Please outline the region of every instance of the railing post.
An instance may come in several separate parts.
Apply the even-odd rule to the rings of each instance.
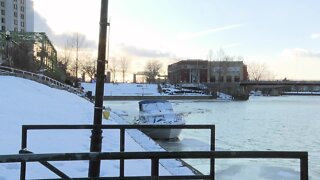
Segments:
[[[24,125],[23,127],[22,125],[22,135],[21,150],[26,149],[27,147],[27,130]],[[25,180],[26,178],[26,163],[25,161],[21,161],[20,170],[20,180]]]
[[[157,158],[152,158],[151,161],[151,179],[154,180],[159,180],[159,159]]]
[[[215,151],[215,126],[213,125],[214,126],[210,128],[211,137],[210,148],[211,151]],[[211,158],[210,161],[210,176],[212,180],[216,179],[215,178],[215,158]]]
[[[121,128],[120,131],[120,152],[124,152],[125,148],[125,132],[124,128]],[[120,177],[123,178],[124,176],[124,159],[120,159]]]
[[[308,180],[308,154],[307,152],[305,156],[304,154],[304,156],[300,158],[300,179],[303,180]]]

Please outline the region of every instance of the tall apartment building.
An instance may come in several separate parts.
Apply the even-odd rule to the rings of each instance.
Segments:
[[[34,30],[34,18],[33,1],[31,0],[0,0],[0,31],[6,31],[27,32],[33,32]]]

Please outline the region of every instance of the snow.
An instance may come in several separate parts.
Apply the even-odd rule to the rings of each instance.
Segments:
[[[158,86],[155,84],[144,84],[126,83],[105,83],[104,88],[104,95],[107,96],[157,96],[162,95],[157,91]],[[95,83],[81,83],[81,86],[87,91],[92,91],[93,96],[94,96],[95,90]]]
[[[208,96],[199,91],[195,91],[184,89],[177,89],[173,86],[163,86],[162,89],[163,93],[159,93],[157,84],[148,84],[126,83],[105,83],[104,86],[104,95],[107,96],[167,96],[171,95],[188,96]],[[84,89],[86,91],[92,91],[93,96],[94,96],[95,90],[95,84],[93,83],[81,83],[81,85]]]
[[[56,89],[28,80],[20,78],[7,76],[0,76],[0,87],[1,91],[0,96],[0,119],[1,123],[0,130],[0,155],[17,154],[20,149],[21,137],[21,126],[29,124],[92,124],[93,114],[93,104],[90,102],[76,95],[63,90]],[[28,134],[28,150],[37,153],[79,152],[89,152],[90,138],[91,133],[90,130],[43,130],[39,131],[30,131]],[[131,130],[126,132],[126,151],[164,151],[161,147],[149,138],[137,130]],[[88,161],[77,161],[75,162],[53,162],[54,165],[69,176],[74,177],[87,177]],[[160,161],[160,175],[178,174],[191,175],[192,171],[184,167],[179,161],[173,160]],[[150,161],[132,160],[125,162],[125,175],[150,175]],[[103,146],[102,148],[104,152],[115,152],[119,151],[119,130],[103,130]],[[56,176],[38,163],[28,163],[27,170],[27,179],[44,178],[56,178]],[[6,164],[0,164],[0,179],[19,179],[20,163],[8,163]],[[118,176],[119,172],[119,161],[103,161],[101,167],[101,176]],[[125,123],[119,116],[112,112],[109,120],[103,120],[105,124],[110,124]],[[145,94],[151,92],[151,87],[144,89]],[[115,90],[114,92],[121,94],[121,92]]]

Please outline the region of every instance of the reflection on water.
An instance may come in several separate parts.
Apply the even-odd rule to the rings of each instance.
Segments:
[[[309,151],[309,173],[312,179],[316,177],[320,177],[320,130],[320,113],[319,109],[320,97],[283,96],[281,97],[258,97],[252,98],[248,101],[226,102],[194,101],[172,101],[174,110],[179,113],[184,113],[187,124],[216,124],[216,150],[257,150],[261,151],[268,150],[272,150]],[[226,177],[217,179],[228,179],[229,175],[225,174],[225,169],[232,169],[228,173],[240,175],[246,172],[251,172],[257,169],[257,176],[260,179],[279,179],[276,175],[279,174],[286,179],[295,179],[297,171],[299,173],[299,163],[295,160],[250,160],[246,161],[240,160],[218,160],[216,168],[221,177]],[[184,151],[195,150],[209,150],[210,132],[205,130],[183,130],[179,141],[158,142],[165,148],[171,151],[178,150]],[[113,101],[105,102],[105,106],[109,106],[114,110],[124,110],[129,114],[124,118],[131,122],[138,113],[138,101],[129,101],[125,102]],[[204,173],[208,173],[207,162],[199,163],[199,160],[195,166]],[[266,171],[273,171],[275,175],[266,175]],[[258,162],[258,165],[254,164]]]

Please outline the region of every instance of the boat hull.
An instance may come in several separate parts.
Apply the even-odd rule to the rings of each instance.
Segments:
[[[182,129],[141,129],[141,131],[151,138],[154,139],[177,139],[180,134]]]

